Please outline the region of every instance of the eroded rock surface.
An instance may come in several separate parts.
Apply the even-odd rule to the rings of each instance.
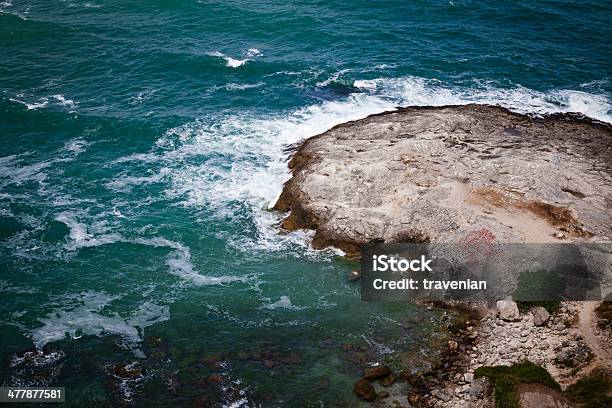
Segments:
[[[501,242],[557,242],[583,240],[610,241],[612,236],[612,126],[569,115],[557,115],[535,118],[513,113],[503,108],[483,105],[438,107],[410,107],[339,125],[322,134],[306,140],[297,150],[289,163],[293,176],[285,185],[274,209],[291,212],[281,225],[287,229],[316,229],[313,246],[321,248],[333,245],[354,256],[363,244],[376,239],[388,242],[452,242],[474,230],[487,229]]]

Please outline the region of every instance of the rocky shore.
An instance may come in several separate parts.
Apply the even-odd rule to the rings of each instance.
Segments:
[[[477,376],[480,367],[512,366],[527,361],[544,368],[560,386],[560,390],[565,390],[579,379],[588,377],[595,371],[602,371],[608,376],[612,375],[612,366],[604,359],[610,357],[610,353],[595,354],[594,349],[601,345],[609,343],[612,333],[597,330],[585,332],[579,322],[579,315],[584,306],[583,302],[565,302],[559,305],[559,310],[551,315],[541,307],[534,307],[523,313],[519,312],[516,302],[500,302],[480,319],[469,322],[457,338],[449,343],[450,364],[443,370],[444,376],[430,376],[422,382],[425,388],[421,393],[421,406],[440,407],[494,407],[493,389],[487,378]],[[527,389],[517,391],[523,408],[570,407],[577,406],[553,388],[541,386],[536,390]],[[604,343],[603,338],[609,339]]]
[[[360,248],[369,242],[455,242],[475,231],[485,231],[490,239],[502,243],[607,242],[612,241],[612,126],[569,114],[536,118],[514,113],[500,107],[481,105],[404,108],[339,125],[302,143],[288,162],[293,176],[286,184],[274,208],[289,213],[281,225],[286,230],[311,229],[316,231],[313,243],[314,248],[333,246],[344,250],[348,257],[358,258]],[[569,407],[575,404],[562,393],[567,387],[595,372],[611,373],[609,330],[597,329],[593,323],[593,305],[583,302],[563,302],[553,312],[537,306],[520,311],[515,302],[504,301],[491,305],[468,305],[470,316],[449,343],[437,368],[430,372],[387,373],[387,368],[376,366],[355,384],[355,393],[361,398],[381,406],[495,407],[493,385],[481,367],[510,367],[528,362],[545,370],[547,380],[515,387],[522,407]]]
[[[585,240],[610,242],[612,235],[612,129],[610,125],[567,114],[535,118],[517,114],[500,107],[481,105],[438,107],[410,107],[339,125],[302,143],[288,162],[293,176],[285,185],[273,209],[290,213],[281,226],[287,230],[312,229],[316,231],[313,244],[316,248],[335,246],[352,255],[357,255],[361,246],[374,239],[386,242],[451,242],[476,230],[487,229],[501,242],[551,242]]]

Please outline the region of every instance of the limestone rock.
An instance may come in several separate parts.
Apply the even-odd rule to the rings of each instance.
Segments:
[[[517,388],[519,403],[521,408],[569,408],[574,406],[560,393],[558,391],[540,384],[520,384]]]
[[[497,301],[496,305],[498,313],[500,319],[507,321],[515,321],[520,319],[519,311],[516,302],[508,300]]]
[[[549,312],[544,308],[539,306],[531,309],[530,311],[533,316],[533,321],[535,326],[544,326],[550,317],[550,316]]]
[[[339,125],[302,143],[289,162],[293,177],[286,183],[274,209],[291,212],[281,225],[287,230],[316,229],[313,246],[319,248],[334,246],[341,248],[350,256],[357,256],[362,245],[376,239],[386,242],[452,242],[475,230],[486,229],[500,242],[562,242],[576,239],[606,241],[612,240],[612,213],[608,210],[612,197],[612,126],[570,114],[561,114],[535,118],[514,113],[500,107],[473,104],[460,106],[425,107],[407,107]],[[552,235],[561,230],[566,238],[558,239]]]

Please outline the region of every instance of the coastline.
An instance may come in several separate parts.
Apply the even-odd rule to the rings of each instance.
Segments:
[[[343,249],[348,259],[358,259],[361,247],[372,241],[425,243],[446,240],[452,242],[474,229],[486,229],[499,242],[610,242],[612,232],[600,226],[610,225],[610,215],[606,213],[612,194],[612,171],[605,158],[612,150],[612,126],[580,115],[560,114],[532,117],[487,105],[409,107],[373,115],[363,119],[342,124],[302,142],[294,151],[288,165],[292,173],[273,209],[288,213],[280,227],[286,230],[315,229],[312,245],[316,250],[331,246]],[[447,302],[435,306],[466,311],[468,316],[453,327],[454,337],[444,349],[438,366],[429,372],[370,375],[367,370],[355,386],[355,393],[365,400],[376,401],[377,406],[399,406],[383,387],[399,378],[408,384],[407,404],[428,407],[495,407],[494,384],[477,370],[487,367],[511,367],[530,362],[543,368],[557,389],[541,384],[532,387],[516,386],[522,407],[575,406],[562,392],[595,372],[611,375],[609,344],[599,344],[608,332],[592,330],[585,334],[586,326],[593,327],[593,305],[585,307],[584,302],[562,302],[552,314],[540,306],[519,312],[516,302],[509,301],[496,304]],[[471,151],[496,163],[479,172],[479,161],[465,162]],[[493,176],[481,174],[501,166],[506,170]],[[412,198],[416,195],[432,206],[425,208]],[[414,187],[410,194],[397,193],[407,185]],[[587,179],[598,186],[592,190],[583,182]],[[365,383],[378,379],[376,387],[371,388]],[[451,164],[455,159],[463,164],[461,169]],[[401,201],[408,201],[418,209],[411,209]],[[394,176],[402,181],[397,183],[387,181]],[[443,226],[436,217],[448,219]],[[413,149],[416,142],[427,146]],[[426,177],[428,171],[435,173],[436,177]],[[482,124],[487,115],[492,123]],[[517,309],[507,315],[506,308]]]

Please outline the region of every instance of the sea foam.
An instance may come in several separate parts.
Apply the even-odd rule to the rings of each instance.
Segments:
[[[105,311],[117,297],[100,292],[85,292],[78,296],[79,300],[76,306],[67,306],[58,308],[39,320],[43,325],[30,332],[34,345],[39,349],[49,342],[62,340],[69,336],[75,340],[85,335],[101,336],[106,335],[116,335],[122,338],[124,347],[136,350],[136,344],[142,341],[145,328],[159,322],[169,320],[170,314],[168,306],[162,306],[149,302],[142,303],[130,316],[124,317],[115,312]]]
[[[484,103],[501,105],[518,112],[539,115],[558,112],[578,112],[595,119],[611,122],[610,105],[607,97],[578,90],[560,90],[541,92],[522,87],[504,89],[487,86],[473,88],[449,86],[439,81],[415,77],[383,78],[354,81],[355,92],[340,100],[327,101],[289,112],[267,115],[244,112],[209,116],[168,130],[155,144],[156,153],[128,157],[124,160],[160,161],[167,170],[168,184],[165,193],[169,199],[180,201],[182,205],[204,208],[226,222],[244,223],[243,214],[246,208],[248,220],[256,226],[256,238],[249,236],[232,237],[228,243],[245,251],[262,250],[274,251],[287,249],[293,245],[308,247],[311,236],[308,232],[278,234],[278,223],[282,215],[267,211],[279,195],[283,184],[290,176],[286,161],[291,152],[287,148],[341,123],[362,118],[371,114],[394,110],[398,106],[418,105],[437,106],[451,104]]]
[[[208,53],[209,57],[210,56],[223,58],[226,62],[226,66],[229,67],[233,68],[237,68],[247,63],[250,59],[246,58],[241,60],[230,57],[218,51]]]

